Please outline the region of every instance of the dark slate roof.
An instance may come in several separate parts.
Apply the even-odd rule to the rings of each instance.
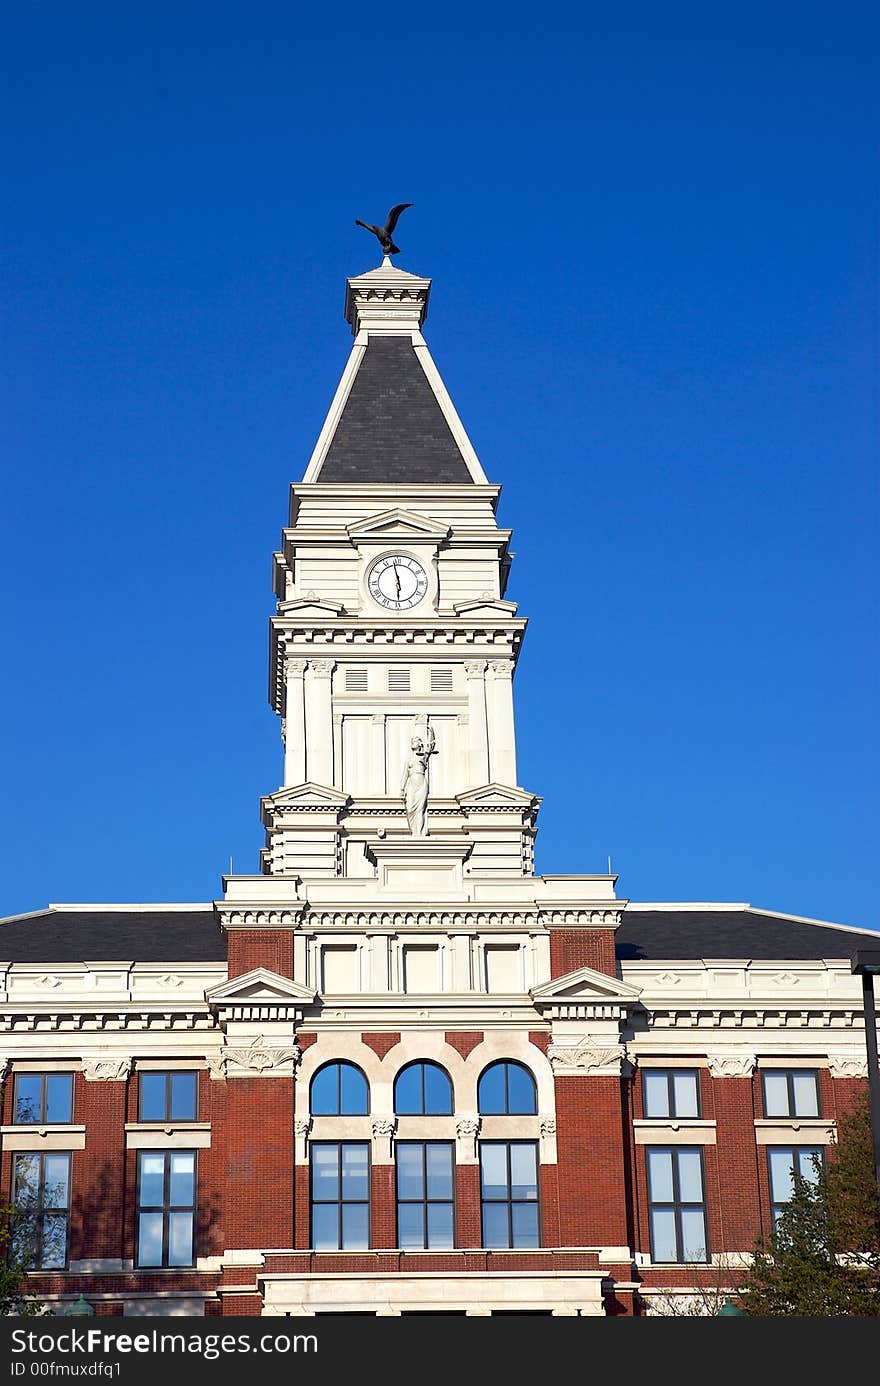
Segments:
[[[0,922],[0,961],[31,962],[131,961],[158,962],[224,962],[226,958],[226,939],[212,910],[194,907],[193,911],[130,910],[54,910],[50,907],[46,912]]]
[[[350,392],[317,479],[322,483],[467,483],[473,481],[438,402],[418,360],[410,337],[370,337]]]
[[[871,936],[828,925],[806,922],[747,908],[740,910],[640,910],[636,907],[626,909],[615,939],[618,960],[726,959],[807,960],[812,959],[849,958],[857,948],[871,946]]]

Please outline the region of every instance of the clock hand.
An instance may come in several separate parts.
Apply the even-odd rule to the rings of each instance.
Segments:
[[[397,566],[393,564],[393,569],[396,586],[397,597],[400,598],[400,594],[401,588],[399,574]]]

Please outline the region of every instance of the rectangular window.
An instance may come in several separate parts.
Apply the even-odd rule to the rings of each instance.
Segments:
[[[682,1263],[709,1261],[706,1209],[705,1205],[702,1149],[679,1147],[675,1148],[650,1148],[646,1149],[652,1260],[656,1262]]]
[[[365,1142],[313,1142],[311,1146],[311,1245],[316,1250],[364,1250],[369,1248],[369,1199],[370,1169],[369,1144]]]
[[[484,1247],[506,1248],[519,1247],[536,1247],[540,1245],[537,1163],[537,1145],[533,1142],[510,1141],[506,1142],[482,1142],[480,1146],[482,1241]]]
[[[818,1073],[812,1070],[768,1070],[763,1070],[764,1115],[768,1118],[816,1117],[820,1115]]]
[[[796,1177],[813,1184],[817,1181],[818,1175],[817,1161],[820,1166],[824,1158],[823,1147],[774,1147],[768,1147],[768,1160],[771,1206],[774,1223],[793,1195]]]
[[[644,1115],[648,1118],[699,1118],[701,1113],[699,1075],[697,1070],[661,1070],[645,1069],[642,1074],[642,1086]]]
[[[197,1092],[198,1076],[196,1072],[153,1072],[141,1071],[139,1075],[139,1121],[172,1122],[194,1121],[197,1117]]]
[[[68,1123],[72,1122],[73,1073],[57,1073],[39,1074],[21,1073],[15,1075],[13,1122],[23,1124],[41,1124]]]
[[[140,1151],[138,1159],[137,1225],[137,1265],[141,1267],[190,1266],[194,1264],[194,1237],[196,1170],[196,1151]]]
[[[15,1212],[12,1224],[11,1246],[13,1258],[27,1269],[63,1269],[67,1265],[70,1192],[70,1155],[66,1153],[23,1153],[14,1155],[13,1170],[13,1204]]]
[[[397,1243],[402,1250],[421,1249],[451,1249],[454,1245],[454,1164],[452,1142],[398,1142],[396,1147]]]

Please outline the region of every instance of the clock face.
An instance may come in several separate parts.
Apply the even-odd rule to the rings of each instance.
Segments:
[[[368,588],[375,601],[382,607],[392,610],[407,610],[417,605],[427,593],[428,581],[424,568],[415,558],[400,553],[380,558],[371,568],[368,577]]]

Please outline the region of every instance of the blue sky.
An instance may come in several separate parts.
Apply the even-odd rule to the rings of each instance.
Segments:
[[[504,485],[499,519],[515,530],[511,595],[531,620],[516,680],[520,783],[544,797],[537,869],[554,874],[617,870],[620,895],[637,900],[730,900],[872,928],[880,923],[877,859],[877,11],[871,4],[461,5],[404,8],[257,3],[17,6],[4,17],[4,467],[1,912],[10,915],[57,901],[211,900],[226,869],[257,870],[260,797],[280,784],[281,740],[266,697],[271,554],[351,345],[342,310],[344,278],[374,266],[374,244],[353,218],[380,221],[393,201],[414,202],[399,225],[400,266],[435,279],[425,335],[490,479]]]

